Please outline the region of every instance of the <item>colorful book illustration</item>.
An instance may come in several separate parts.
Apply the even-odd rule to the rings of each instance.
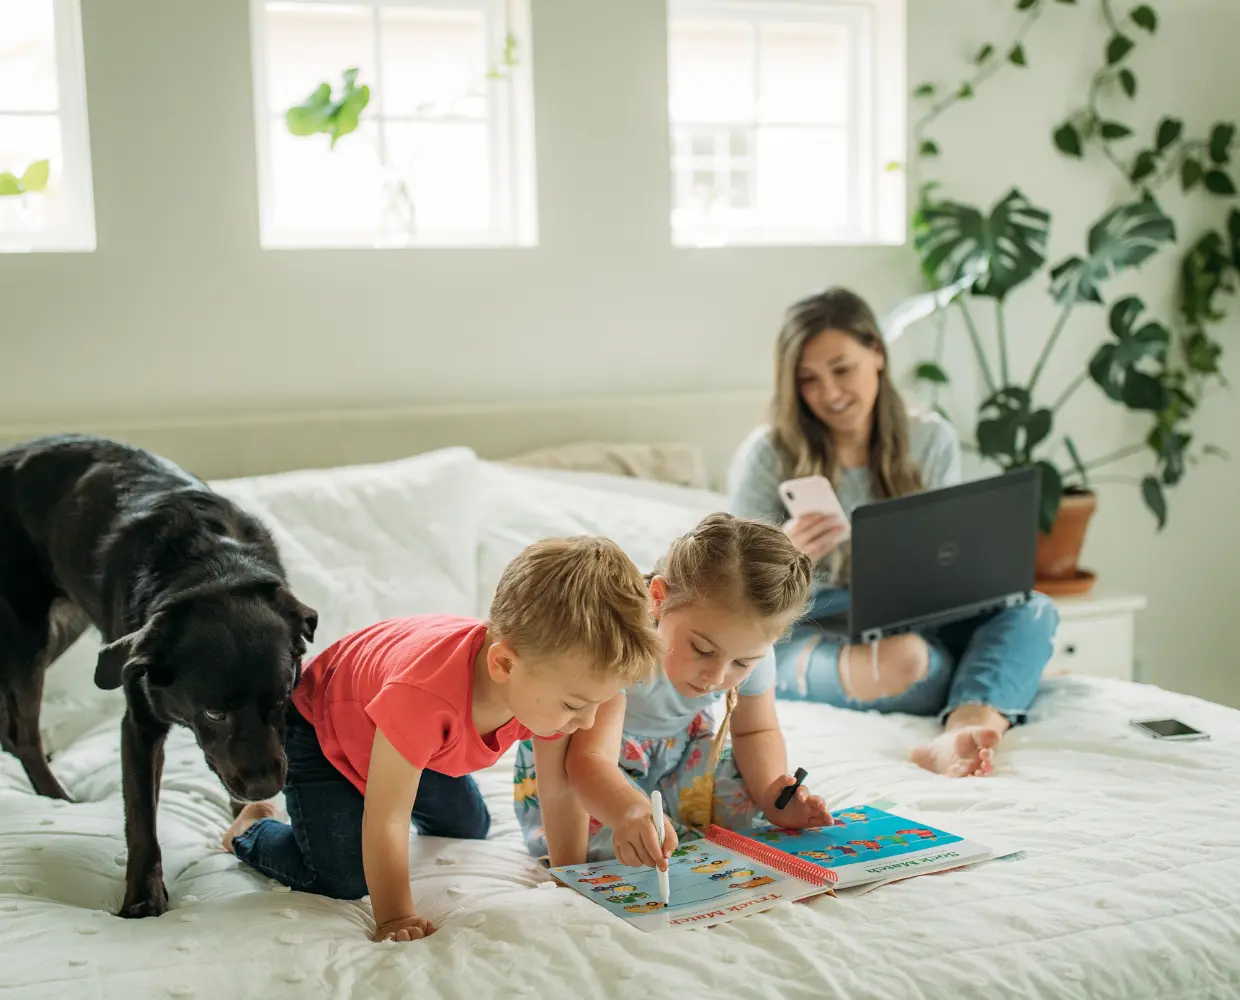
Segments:
[[[834,813],[837,825],[818,829],[794,831],[773,828],[744,835],[710,826],[704,839],[684,841],[669,860],[671,903],[666,908],[660,903],[656,871],[652,868],[632,868],[615,861],[551,868],[552,876],[643,931],[718,924],[786,902],[796,901],[836,889],[895,880],[975,863],[993,856],[989,848],[926,825],[868,806],[856,806]]]

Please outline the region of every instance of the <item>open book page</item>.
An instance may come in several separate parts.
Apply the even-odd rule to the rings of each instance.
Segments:
[[[739,853],[701,839],[682,844],[669,861],[671,903],[665,909],[659,901],[657,873],[653,868],[632,868],[613,861],[550,869],[552,876],[643,931],[711,925],[769,908],[781,902],[798,900],[828,890],[779,873]]]

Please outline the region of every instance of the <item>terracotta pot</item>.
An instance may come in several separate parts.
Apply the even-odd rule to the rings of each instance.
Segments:
[[[1045,534],[1039,532],[1035,565],[1037,590],[1052,596],[1087,593],[1094,586],[1095,574],[1079,568],[1078,563],[1088,524],[1097,507],[1097,496],[1092,493],[1072,493],[1064,496],[1051,531]]]

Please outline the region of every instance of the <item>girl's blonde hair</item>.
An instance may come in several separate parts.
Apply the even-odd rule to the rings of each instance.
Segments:
[[[833,287],[791,305],[778,338],[775,353],[775,390],[771,405],[772,444],[780,458],[787,479],[821,474],[837,485],[841,466],[828,429],[802,400],[796,374],[807,343],[826,331],[840,331],[887,359],[885,346],[873,311],[861,297],[845,288]],[[903,496],[924,490],[922,475],[911,455],[908,413],[885,364],[881,371],[867,458],[871,491],[876,500]],[[850,547],[846,541],[837,552],[834,568],[837,580],[844,582],[849,577]]]
[[[782,634],[805,609],[811,587],[812,564],[809,558],[797,550],[782,530],[766,523],[717,512],[704,518],[692,531],[675,540],[649,577],[660,576],[666,581],[667,594],[660,613],[703,602],[770,621],[773,639]],[[712,744],[705,777],[712,781],[712,793],[694,797],[700,806],[692,817],[684,815],[686,803],[682,800],[682,820],[689,826],[706,826],[710,821],[714,770],[720,759],[738,697],[737,688],[727,690],[725,715]]]

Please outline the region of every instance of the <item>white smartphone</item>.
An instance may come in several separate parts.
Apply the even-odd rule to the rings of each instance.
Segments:
[[[794,518],[813,513],[837,515],[847,522],[847,516],[829,480],[821,474],[784,481],[779,485],[780,497],[788,511]]]
[[[1153,720],[1132,720],[1131,725],[1156,739],[1179,741],[1193,741],[1210,740],[1209,735],[1186,724],[1176,719],[1157,719]]]

